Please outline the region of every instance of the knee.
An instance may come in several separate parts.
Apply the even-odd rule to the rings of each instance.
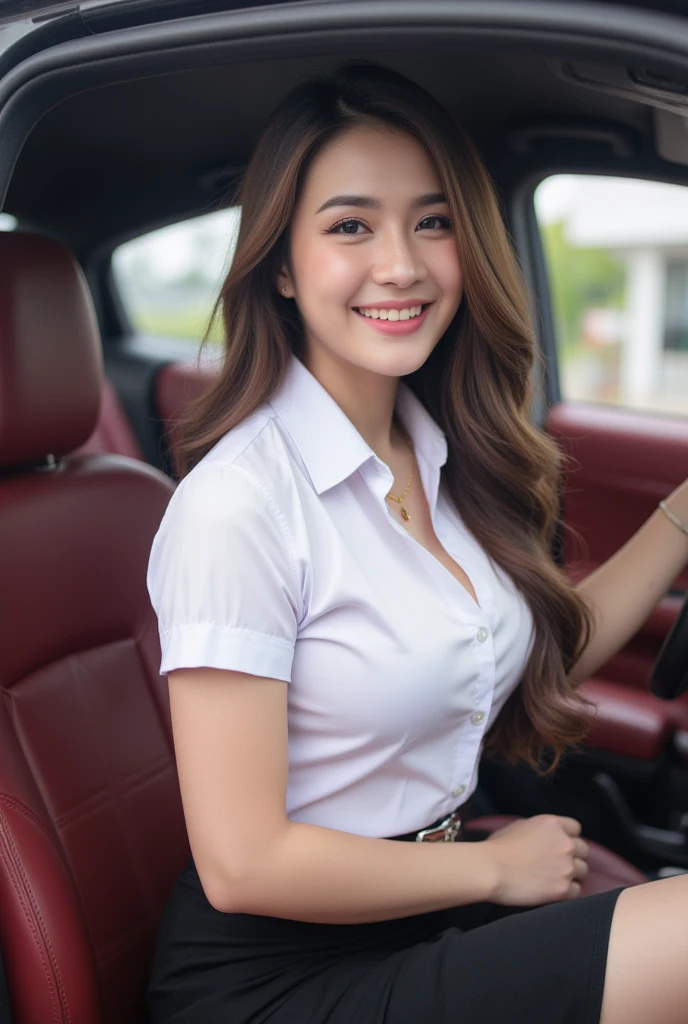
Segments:
[[[602,1013],[600,1024],[645,1024],[649,1020],[661,1020],[663,1024],[685,1024],[688,990],[688,875],[681,875],[624,889],[617,901],[610,933]]]

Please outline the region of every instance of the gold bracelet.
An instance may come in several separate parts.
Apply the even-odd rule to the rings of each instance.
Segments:
[[[679,519],[668,507],[663,500],[658,503],[658,506],[671,522],[679,529],[688,536],[688,526]]]

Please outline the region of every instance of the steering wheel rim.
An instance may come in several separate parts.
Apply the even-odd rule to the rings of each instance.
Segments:
[[[671,700],[681,696],[688,688],[688,594],[687,592],[680,611],[658,654],[650,673],[649,686],[651,692],[662,699]]]

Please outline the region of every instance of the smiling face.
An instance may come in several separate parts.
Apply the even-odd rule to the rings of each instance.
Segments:
[[[278,283],[282,293],[295,299],[305,325],[306,364],[328,365],[395,378],[415,371],[424,363],[457,312],[462,296],[462,279],[455,239],[439,177],[425,149],[411,135],[382,125],[352,129],[325,146],[311,164],[290,226],[290,269],[283,267]]]

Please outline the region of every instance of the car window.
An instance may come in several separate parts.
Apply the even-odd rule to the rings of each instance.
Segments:
[[[120,245],[113,254],[113,273],[124,307],[134,328],[142,334],[165,337],[178,337],[200,342],[206,332],[221,283],[229,267],[235,247],[240,215],[239,207],[235,207],[191,219],[153,231]],[[219,324],[210,336],[217,341]]]
[[[567,401],[585,401],[669,414],[688,414],[688,187],[634,179],[559,174],[545,179],[535,191],[535,207],[543,244],[552,298],[562,398]]]

